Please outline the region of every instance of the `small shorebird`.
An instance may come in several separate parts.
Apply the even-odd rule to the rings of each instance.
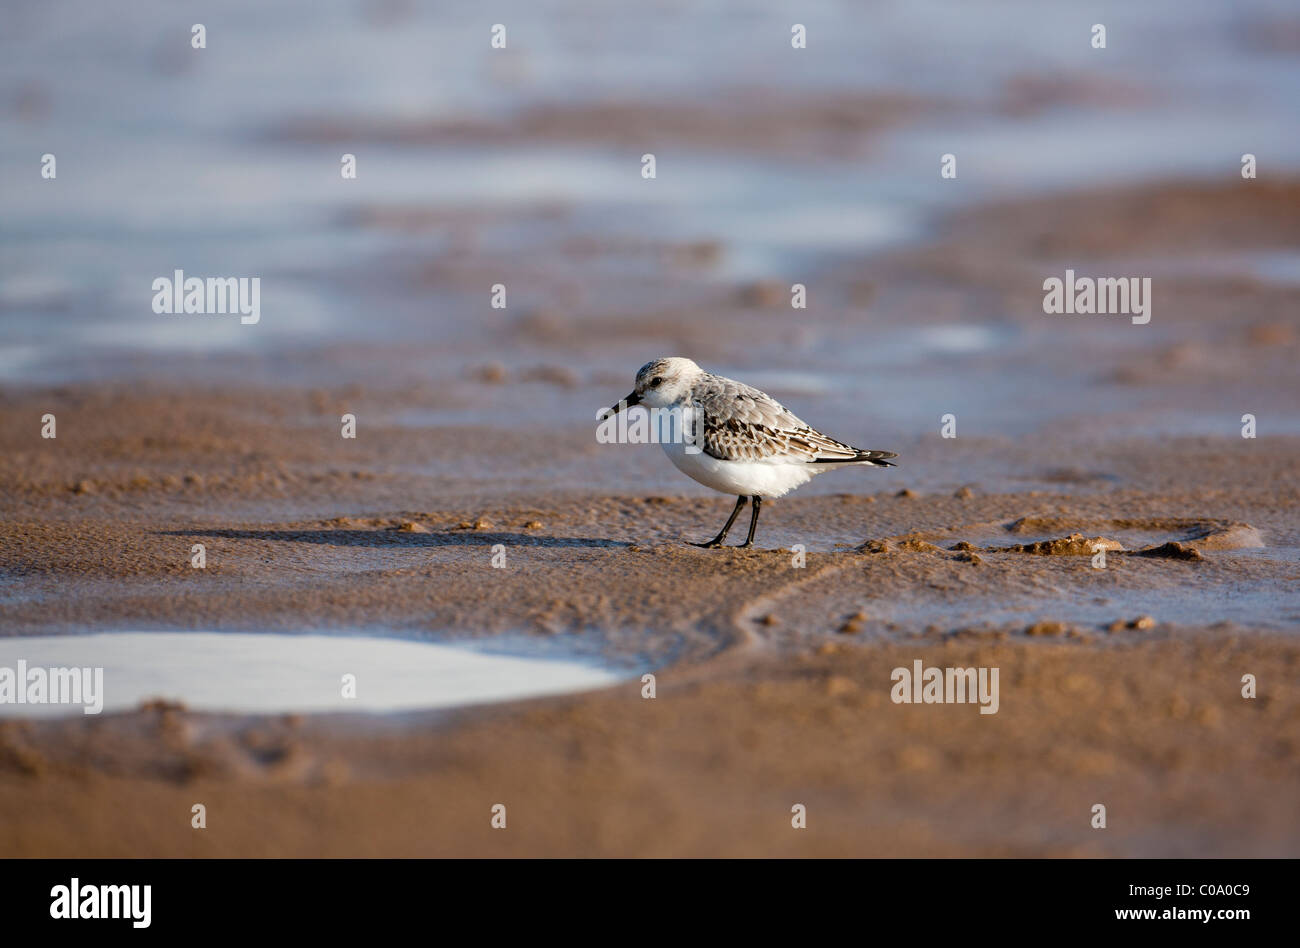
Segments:
[[[679,470],[705,486],[738,497],[736,505],[719,534],[709,542],[692,544],[708,548],[720,547],[747,500],[752,500],[751,522],[744,548],[751,547],[763,497],[779,497],[828,470],[849,465],[889,467],[893,452],[859,449],[836,440],[809,426],[770,396],[746,384],[706,372],[688,358],[672,357],[650,361],[637,372],[634,390],[603,417],[638,404],[652,408],[678,411],[683,421],[684,437],[660,439],[665,452]]]

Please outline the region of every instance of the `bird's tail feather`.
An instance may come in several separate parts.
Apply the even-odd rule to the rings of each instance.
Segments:
[[[855,449],[856,453],[850,457],[835,458],[831,457],[815,459],[812,463],[837,463],[848,464],[859,463],[879,467],[891,467],[896,466],[885,459],[898,457],[896,453],[887,451]]]

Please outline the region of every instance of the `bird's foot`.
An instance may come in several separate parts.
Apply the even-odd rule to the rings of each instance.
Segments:
[[[688,541],[689,545],[695,546],[701,548],[710,549],[719,548],[723,546],[722,538],[715,538],[706,542],[698,542]]]

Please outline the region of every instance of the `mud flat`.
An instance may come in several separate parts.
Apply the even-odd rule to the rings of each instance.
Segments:
[[[180,447],[117,469],[103,445],[22,475],[26,489],[0,527],[5,632],[54,634],[139,628],[264,629],[383,627],[429,642],[514,636],[631,667],[627,682],[587,695],[399,717],[207,714],[164,705],[92,719],[0,722],[0,838],[6,855],[677,855],[1294,855],[1300,848],[1294,815],[1300,756],[1296,445],[1284,438],[1258,444],[1227,488],[1195,459],[1237,448],[1198,439],[1096,449],[1090,461],[1118,479],[1104,489],[1008,490],[983,477],[968,491],[810,495],[771,505],[767,551],[701,551],[681,544],[711,526],[727,501],[695,496],[570,495],[566,490],[458,497],[443,507],[414,509],[402,502],[423,488],[401,470],[310,474],[312,461],[294,461],[303,434],[267,431],[280,445],[260,463]],[[889,698],[892,668],[925,665],[1000,668],[999,712],[981,716],[973,705],[894,705]],[[1070,538],[1103,538],[1135,551],[1179,543],[1198,556],[1140,556],[1112,549],[1102,570]],[[86,391],[82,409],[103,440],[144,438],[95,422],[97,395]],[[187,822],[195,799],[208,805],[212,827],[200,835]],[[973,469],[993,463],[1000,446],[966,447]],[[490,806],[508,804],[509,834],[489,829]],[[792,804],[808,806],[809,830],[789,829]],[[1105,832],[1088,826],[1095,802],[1111,813]],[[640,675],[657,675],[657,697],[643,699]],[[193,544],[206,545],[207,568],[190,567]],[[1048,470],[1060,454],[1048,449],[1029,470]],[[1258,681],[1258,698],[1241,697],[1243,675]],[[491,567],[494,546],[506,548],[508,568]],[[9,478],[25,454],[6,451]]]
[[[449,360],[431,344],[320,347],[252,357],[104,366],[94,380],[0,390],[0,635],[183,630],[228,632],[372,629],[435,643],[511,637],[632,669],[626,681],[589,694],[389,717],[209,714],[163,704],[96,718],[0,722],[0,852],[6,855],[1300,855],[1300,482],[1295,285],[1269,276],[1207,273],[1161,297],[1150,326],[1046,323],[1038,287],[1062,256],[1123,234],[1134,191],[1082,198],[1067,229],[1050,202],[1019,203],[984,219],[998,246],[935,244],[826,272],[816,332],[777,338],[789,369],[773,393],[841,436],[900,451],[900,467],[870,479],[839,471],[767,510],[756,551],[699,551],[681,542],[712,534],[730,502],[687,485],[653,446],[596,446],[593,411],[625,391],[633,355],[671,352],[681,325],[712,338],[717,363],[759,369],[756,356],[722,330],[748,321],[755,338],[785,319],[742,286],[716,311],[701,290],[692,317],[655,323],[652,294],[623,310],[602,343],[595,314],[526,321],[505,366],[487,366],[474,340]],[[1258,220],[1253,249],[1285,248],[1291,227],[1247,191],[1171,185],[1146,194],[1146,226],[1121,249],[1193,265],[1224,221]],[[857,380],[875,401],[805,383],[835,343],[931,324],[993,325],[1006,345],[900,349]],[[893,704],[890,671],[921,660],[926,667],[999,667],[998,713],[964,705]],[[941,438],[938,417],[958,403],[959,438]],[[490,830],[490,807],[508,805],[509,831]],[[341,414],[359,416],[359,439],[339,438]],[[193,802],[208,806],[210,829],[189,828]],[[1258,415],[1260,437],[1241,438],[1242,413]],[[808,830],[789,828],[794,803],[808,807]],[[58,416],[58,439],[39,438],[44,413]],[[1089,826],[1094,803],[1108,806],[1107,829]],[[643,673],[656,674],[656,698],[642,698]],[[1291,183],[1270,198],[1283,207],[1299,192]]]
[[[1293,856],[1300,845],[1294,818],[1300,700],[1296,687],[1300,651],[1292,639],[1219,634],[1128,640],[1111,649],[1076,642],[928,640],[907,645],[846,642],[795,655],[752,654],[735,666],[660,672],[658,697],[645,701],[636,682],[605,692],[381,727],[280,717],[228,719],[160,707],[88,722],[0,724],[0,799],[6,855],[271,855],[984,856],[1218,855]],[[1001,668],[1001,703],[996,715],[981,715],[975,705],[894,705],[889,698],[890,671],[920,658],[928,664]],[[1261,697],[1243,701],[1238,680],[1246,671],[1259,677]],[[209,828],[199,833],[188,825],[194,801],[207,805]],[[509,809],[508,831],[490,829],[490,809],[499,802]],[[791,806],[807,806],[808,829],[790,829]],[[1107,829],[1090,828],[1092,806],[1107,806]]]

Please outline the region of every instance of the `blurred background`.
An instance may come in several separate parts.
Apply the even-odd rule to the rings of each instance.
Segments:
[[[1295,855],[1300,709],[1294,690],[1300,596],[1300,8],[1294,0],[854,0],[419,2],[415,0],[0,0],[0,637],[98,632],[117,663],[137,664],[118,632],[171,632],[201,650],[191,632],[338,632],[464,645],[662,672],[662,700],[642,701],[637,683],[433,727],[257,715],[225,720],[158,701],[127,714],[0,728],[0,850],[19,855]],[[897,469],[836,472],[765,509],[755,551],[700,551],[682,542],[713,536],[732,503],[681,476],[653,445],[597,444],[596,413],[628,392],[638,366],[674,354],[763,388],[834,437],[899,454]],[[1000,713],[890,703],[888,670],[925,664],[1004,668]],[[1043,282],[1071,269],[1080,277],[1151,278],[1151,317],[1045,315]],[[184,275],[261,279],[260,320],[153,312],[154,280]],[[278,660],[226,661],[188,652],[205,679],[252,664],[285,686]],[[1096,537],[1128,550],[1102,571],[1079,548]],[[1114,828],[1093,834],[1086,816],[1097,799],[1114,805]],[[488,805],[511,804],[510,834],[488,829]],[[212,833],[190,829],[193,800],[212,806]],[[788,830],[794,800],[813,812],[808,835]],[[1243,671],[1259,677],[1260,701],[1240,698]],[[314,641],[291,656],[333,661]]]
[[[1064,422],[1155,434],[1223,432],[1240,413],[1113,383],[1162,360],[1194,372],[1216,346],[1211,327],[1262,319],[1265,340],[1286,342],[1300,275],[1292,192],[1245,207],[1240,228],[1216,238],[1222,194],[1198,216],[1196,191],[1161,194],[1141,214],[1121,189],[1170,182],[1241,188],[1241,154],[1258,155],[1262,188],[1300,166],[1300,14],[1289,0],[1056,3],[867,2],[417,3],[411,0],[192,3],[64,1],[4,4],[0,46],[0,374],[14,384],[134,378],[201,384],[437,386],[438,396],[390,407],[395,424],[588,425],[595,409],[624,393],[637,366],[661,354],[689,355],[717,372],[740,374],[854,440],[911,437],[960,404],[981,430],[1013,437]],[[1081,274],[1154,277],[1153,323],[1043,316],[1041,282],[1071,266]],[[261,322],[153,313],[151,282],[178,269],[190,276],[261,277]],[[1269,287],[1273,315],[1249,308],[1183,317],[1169,286],[1179,280],[1193,302],[1206,275]],[[1274,389],[1251,402],[1277,430],[1300,431],[1292,394]],[[1096,222],[1089,199],[1054,210],[1052,194],[1112,194]],[[808,310],[789,309],[791,283],[808,286]],[[39,176],[44,153],[57,156],[57,180]],[[340,157],[356,154],[357,179],[341,178]],[[939,177],[942,154],[956,155],[957,178]],[[656,154],[657,178],[641,178],[642,154]],[[792,24],[807,27],[807,49],[791,48]],[[507,308],[490,308],[490,288],[506,285]],[[490,48],[493,24],[506,26],[506,49]],[[191,48],[192,24],[206,26],[206,49]],[[1106,49],[1092,48],[1092,24],[1105,24]],[[1160,231],[1162,241],[1135,242],[1135,229]],[[1242,363],[1220,385],[1245,384]]]

